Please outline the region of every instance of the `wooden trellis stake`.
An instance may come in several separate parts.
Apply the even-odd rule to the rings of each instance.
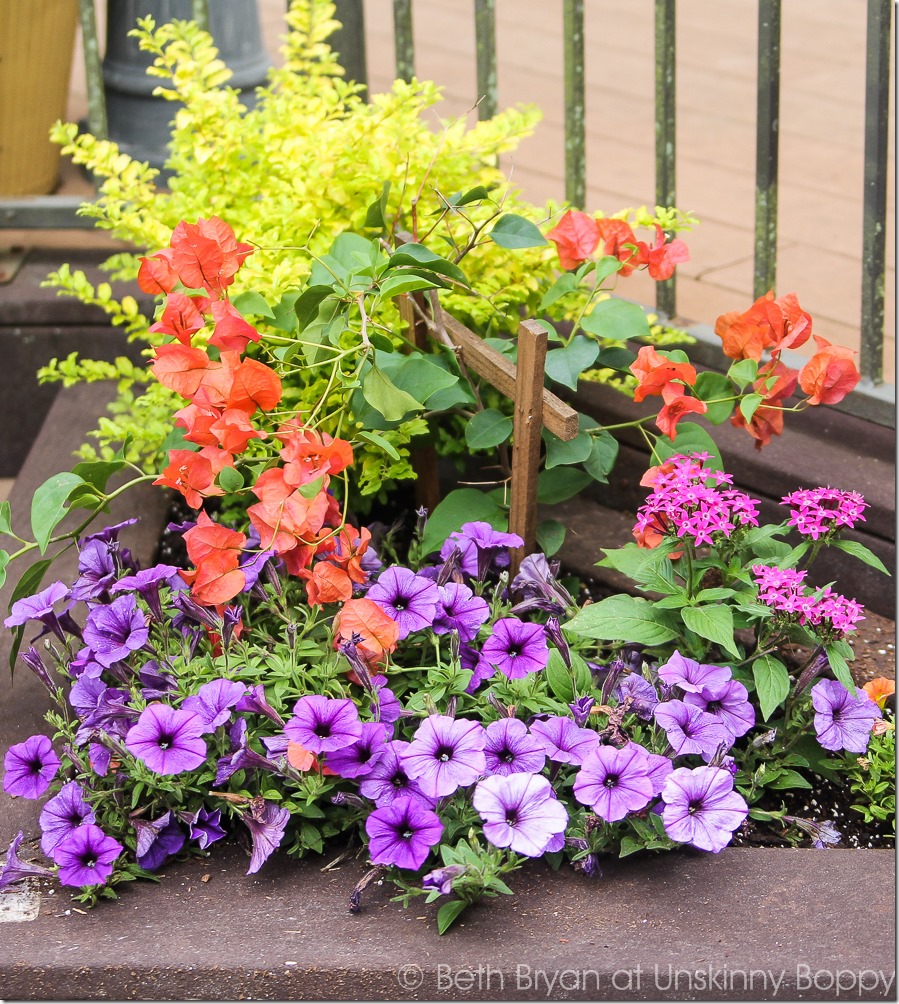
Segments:
[[[426,308],[420,295],[417,303],[407,294],[398,298],[402,316],[411,326],[412,339],[417,346],[423,330],[439,341],[451,347],[466,368],[515,402],[511,486],[510,531],[519,535],[525,544],[512,552],[510,574],[514,576],[523,557],[536,551],[537,503],[537,481],[542,430],[544,426],[560,439],[567,441],[577,437],[579,429],[577,412],[543,386],[547,345],[547,332],[533,320],[523,321],[519,327],[518,366],[501,353],[489,346],[482,338],[440,307],[435,295],[430,301],[430,313]],[[436,458],[432,450],[423,470],[416,464],[419,480],[436,492]]]

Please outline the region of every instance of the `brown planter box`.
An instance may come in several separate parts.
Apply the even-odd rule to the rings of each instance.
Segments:
[[[162,884],[134,883],[119,898],[84,914],[73,909],[66,891],[41,892],[39,917],[0,927],[0,981],[8,999],[298,999],[823,1000],[895,999],[894,855],[889,851],[727,849],[717,856],[690,851],[608,863],[603,879],[590,880],[534,862],[512,881],[517,894],[476,907],[443,939],[436,935],[434,906],[413,905],[408,911],[390,902],[388,888],[369,888],[361,915],[348,914],[345,903],[365,864],[360,860],[323,873],[324,859],[296,864],[279,854],[257,876],[245,877],[246,855],[231,842],[208,857],[166,867]],[[36,485],[67,466],[69,455],[95,420],[113,388],[96,384],[61,391],[15,485],[12,506],[22,519]],[[40,729],[47,698],[36,679],[20,667],[13,681],[0,669],[0,745],[18,742]],[[141,512],[144,518],[125,543],[147,558],[163,519],[164,493],[151,489],[120,502],[111,521]],[[36,834],[37,805],[0,794],[0,842],[4,847],[19,829]],[[68,552],[53,575],[63,578],[74,569],[74,556]],[[0,609],[6,610],[11,585],[0,591]],[[0,643],[0,665],[8,658],[8,641]]]

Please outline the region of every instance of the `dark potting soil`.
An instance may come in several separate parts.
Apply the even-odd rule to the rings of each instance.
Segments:
[[[842,835],[839,846],[853,848],[894,848],[895,837],[889,822],[876,820],[869,822],[853,807],[850,788],[812,774],[815,788],[781,791],[758,803],[757,808],[773,811],[783,809],[789,815],[821,822],[830,821]],[[855,636],[850,642],[855,652],[855,660],[850,664],[854,680],[860,685],[879,676],[895,679],[896,627],[894,622],[868,611]],[[376,506],[361,522],[372,529],[375,547],[387,534],[397,554],[405,553],[412,538],[416,514],[409,509],[397,513],[397,507]],[[771,825],[747,819],[731,840],[733,847],[789,847],[795,845]],[[181,533],[166,529],[161,537],[153,560],[185,568],[190,565]],[[616,592],[615,588],[599,579],[580,579],[566,582],[579,604],[598,601]],[[168,521],[172,525],[195,521],[196,513],[180,496],[173,496]],[[787,665],[796,668],[807,659],[808,650],[798,646],[792,646],[781,654]],[[212,513],[215,509],[214,500],[206,506]]]

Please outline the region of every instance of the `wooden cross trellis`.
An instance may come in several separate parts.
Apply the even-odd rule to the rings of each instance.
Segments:
[[[578,413],[543,386],[548,332],[534,320],[522,320],[518,333],[518,362],[514,363],[440,306],[435,292],[427,299],[420,293],[401,295],[397,300],[401,316],[410,328],[411,340],[419,349],[425,349],[428,336],[452,348],[463,367],[480,377],[514,402],[513,445],[511,468],[509,531],[522,537],[524,545],[511,551],[510,575],[514,577],[524,556],[536,552],[537,508],[537,480],[543,426],[563,441],[573,440],[579,433]],[[440,499],[435,451],[429,447],[413,451],[412,463],[418,475],[417,496],[419,503],[432,510]]]

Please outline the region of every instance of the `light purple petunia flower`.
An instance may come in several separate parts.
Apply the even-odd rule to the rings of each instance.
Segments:
[[[365,829],[369,836],[369,854],[373,864],[392,865],[413,870],[420,868],[428,856],[432,847],[439,842],[443,833],[443,826],[436,814],[413,798],[404,796],[395,799],[391,804],[374,809],[365,821]]]
[[[51,741],[46,735],[38,734],[28,738],[24,742],[10,746],[4,757],[5,774],[2,789],[10,795],[34,799],[41,797],[46,791],[59,769],[61,762],[53,749]]]
[[[12,604],[9,616],[3,621],[6,627],[21,626],[34,619],[45,625],[38,637],[51,630],[64,644],[68,641],[64,628],[74,623],[68,615],[68,608],[61,614],[57,614],[53,608],[56,604],[70,599],[71,594],[69,589],[62,581],[56,581],[38,593],[21,599]]]
[[[199,715],[204,723],[204,733],[212,732],[230,719],[232,709],[245,695],[245,685],[236,682],[220,678],[201,685],[196,694],[186,697],[181,705],[182,710],[189,711]]]
[[[279,726],[283,726],[284,721],[280,714],[270,705],[265,696],[265,690],[263,684],[257,684],[245,690],[235,706],[237,712],[262,714]]]
[[[487,725],[484,750],[487,773],[504,776],[514,773],[539,773],[545,764],[546,754],[544,747],[529,731],[525,723],[518,718],[502,718]]]
[[[735,680],[731,680],[721,686],[704,687],[698,692],[689,692],[684,695],[684,702],[715,716],[724,725],[731,737],[731,745],[737,738],[746,734],[755,724],[756,719],[755,710],[748,698],[748,692],[742,684]]]
[[[650,765],[645,750],[631,743],[621,749],[608,746],[599,746],[585,759],[575,779],[573,791],[578,801],[592,808],[596,815],[608,822],[620,821],[631,812],[639,811],[647,806],[653,795],[653,786],[649,776]]]
[[[480,627],[488,620],[490,613],[488,604],[482,597],[476,596],[468,586],[461,583],[449,582],[445,585],[438,587],[438,603],[436,616],[433,623],[433,631],[439,635],[446,634],[453,630],[457,631],[462,641],[471,641],[477,637]]]
[[[599,741],[598,735],[595,731],[577,726],[571,718],[559,716],[552,716],[544,720],[538,719],[531,724],[530,731],[549,757],[556,762],[580,765],[597,746]]]
[[[54,859],[59,866],[58,877],[62,884],[79,887],[102,884],[106,882],[113,870],[114,863],[124,849],[118,841],[104,833],[100,827],[89,824],[75,829],[56,845],[54,852]]]
[[[96,600],[101,598],[114,586],[119,570],[116,565],[113,555],[107,543],[98,539],[93,539],[83,543],[80,550],[78,562],[79,575],[73,585],[71,594],[73,599],[83,601]]]
[[[145,646],[149,636],[149,628],[143,612],[139,610],[132,594],[126,594],[115,599],[108,605],[97,606],[90,611],[84,629],[84,641],[92,650],[97,661],[106,668]]]
[[[85,799],[81,785],[73,780],[64,784],[57,795],[47,801],[40,814],[39,823],[42,831],[41,848],[45,855],[52,857],[55,846],[74,829],[86,824],[92,824],[97,821],[94,811]]]
[[[457,547],[460,552],[459,563],[463,572],[473,578],[480,580],[484,579],[491,567],[504,568],[509,566],[508,548],[523,546],[523,539],[516,534],[497,531],[486,521],[474,521],[463,524],[460,530],[451,533],[441,548],[440,555],[445,562]]]
[[[327,766],[340,776],[346,778],[358,778],[369,774],[384,754],[386,749],[387,727],[380,722],[362,723],[362,734],[353,744],[327,754]]]
[[[131,823],[137,833],[136,859],[138,866],[149,871],[155,871],[171,856],[180,851],[186,841],[186,835],[169,810],[157,819],[152,821],[144,820],[139,817],[131,817]]]
[[[468,871],[466,865],[448,865],[435,869],[422,877],[422,889],[427,890],[436,890],[441,895],[448,895],[452,890],[453,881]]]
[[[284,732],[288,739],[297,742],[310,752],[317,754],[341,749],[357,741],[363,732],[356,705],[349,699],[333,699],[318,695],[305,695],[294,704],[293,715],[284,725]]]
[[[677,755],[694,754],[713,754],[721,744],[732,745],[730,733],[717,717],[679,700],[672,700],[658,704],[654,712],[654,717],[657,723],[666,733],[669,742]]]
[[[418,782],[410,778],[401,759],[411,744],[400,740],[394,740],[385,744],[385,750],[368,775],[361,780],[359,790],[361,795],[372,800],[379,806],[389,805],[397,798],[406,796],[411,797],[429,807],[433,807],[435,800],[424,792]]]
[[[674,769],[673,761],[668,757],[660,754],[651,753],[638,744],[631,742],[625,748],[635,747],[645,755],[647,761],[649,778],[652,786],[652,794],[655,796],[660,794],[665,782]]]
[[[7,852],[5,864],[0,868],[0,889],[1,889],[32,876],[39,877],[49,877],[53,874],[51,870],[43,866],[24,862],[18,857],[18,850],[24,839],[24,832],[20,830],[11,842]]]
[[[241,717],[234,722],[228,732],[230,744],[229,754],[218,759],[214,784],[217,788],[239,770],[262,770],[273,773],[278,772],[281,758],[286,758],[288,739],[284,737],[276,737],[283,740],[283,747],[279,747],[278,755],[273,756],[271,748],[267,746],[268,756],[263,756],[248,747],[249,739],[247,721]],[[276,741],[265,736],[263,743]]]
[[[494,846],[510,849],[516,853],[531,857],[540,857],[551,846],[556,846],[568,823],[568,812],[558,800],[548,779],[540,775],[519,773],[506,776],[492,775],[480,781],[475,788],[472,803],[484,821],[484,835]]]
[[[521,601],[513,608],[513,613],[518,614],[534,610],[542,610],[559,617],[563,616],[569,608],[575,604],[570,594],[556,579],[559,569],[559,562],[550,563],[542,553],[527,555],[521,562],[518,573],[512,581],[510,588],[513,593],[522,597]]]
[[[568,704],[575,724],[580,727],[584,727],[589,720],[590,715],[594,706],[596,706],[596,701],[592,695],[585,695]]]
[[[391,689],[386,686],[387,678],[379,673],[371,677],[372,689],[371,695],[372,699],[370,707],[374,720],[389,726],[398,720],[402,714],[402,707],[399,700]]]
[[[486,771],[484,748],[486,736],[483,726],[478,722],[439,715],[431,715],[420,724],[409,747],[401,755],[402,765],[411,779],[416,780],[424,793],[436,799],[451,794],[458,788],[469,785]]]
[[[703,766],[692,769],[678,768],[668,777],[661,794],[665,805],[662,816],[667,835],[675,841],[691,844],[701,849],[717,853],[728,844],[734,831],[740,826],[749,813],[745,800],[733,788],[733,778],[729,771],[717,767]]]
[[[543,627],[538,624],[527,623],[513,617],[496,620],[492,634],[483,645],[481,651],[481,661],[497,669],[510,679],[519,679],[545,668],[549,657],[549,652]]]
[[[652,684],[637,673],[632,672],[619,679],[614,691],[617,702],[620,706],[628,697],[630,700],[629,710],[643,720],[651,720],[654,709],[659,702],[659,696]]]
[[[813,706],[815,710],[814,725],[818,741],[823,748],[834,751],[841,749],[863,754],[867,749],[874,722],[882,717],[880,709],[863,691],[858,690],[853,698],[841,682],[824,679],[815,684],[811,691]]]
[[[125,738],[125,745],[134,756],[143,761],[150,770],[163,775],[171,775],[195,769],[206,760],[207,748],[202,736],[206,725],[201,717],[189,711],[177,710],[165,704],[151,704],[144,709],[135,725],[130,728]]]
[[[180,574],[180,569],[175,566],[164,564],[158,564],[151,568],[142,570],[132,575],[121,578],[110,590],[113,595],[127,591],[135,591],[146,602],[151,614],[152,618],[159,622],[163,620],[163,612],[160,591],[162,586],[170,583],[172,579]]]
[[[414,632],[431,626],[437,614],[439,595],[436,583],[402,566],[391,566],[384,571],[366,593],[367,598],[372,600],[398,624],[400,641]]]
[[[241,818],[250,831],[252,842],[251,860],[246,874],[255,874],[276,849],[280,846],[286,827],[290,820],[290,814],[288,808],[280,807],[274,802],[257,798],[251,802],[249,810]]]
[[[669,686],[678,686],[683,692],[698,692],[702,689],[721,687],[732,678],[731,668],[711,665],[705,665],[684,657],[676,650],[669,660],[658,668],[658,676]]]

